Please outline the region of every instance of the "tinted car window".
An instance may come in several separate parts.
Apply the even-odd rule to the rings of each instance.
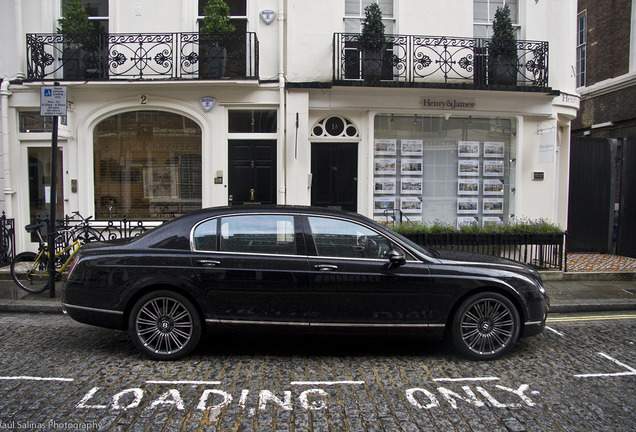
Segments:
[[[376,232],[362,225],[347,221],[329,218],[315,217],[308,217],[309,222],[317,252],[319,256],[332,257],[359,258],[369,258],[376,259],[385,258],[390,248],[390,241]]]
[[[194,249],[200,251],[216,251],[217,227],[217,219],[211,219],[200,224],[195,228],[193,237],[194,245]]]
[[[297,251],[297,244],[294,227],[294,217],[290,215],[241,215],[221,218],[220,250],[224,252],[257,253],[284,255],[295,255]]]

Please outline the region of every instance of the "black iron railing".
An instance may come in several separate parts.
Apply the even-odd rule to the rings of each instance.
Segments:
[[[79,39],[62,34],[27,34],[27,78],[35,80],[113,80],[117,79],[136,80],[180,79],[259,79],[259,42],[254,32],[242,33],[219,33],[209,34],[187,33],[143,34],[102,34]]]
[[[405,234],[406,237],[420,245],[440,249],[446,249],[471,252],[502,257],[530,265],[539,269],[564,270],[564,264],[566,260],[565,251],[566,233],[556,234],[472,234],[462,233],[426,234]]]
[[[56,242],[56,251],[60,251],[66,246],[76,240],[80,240],[82,244],[90,242],[112,240],[122,238],[130,238],[135,237],[161,224],[163,222],[152,222],[137,220],[130,220],[125,217],[120,220],[97,221],[92,219],[92,217],[84,218],[76,212],[71,216],[65,215],[64,219],[56,221],[56,229],[57,233]],[[46,239],[49,222],[48,217],[45,219],[37,219],[35,223],[39,223],[43,226],[40,231],[42,236]]]
[[[432,248],[456,250],[497,256],[528,264],[540,269],[557,269],[567,271],[567,232],[557,233],[482,233],[477,234],[457,232],[447,233],[403,233],[402,235],[419,245]],[[416,226],[401,210],[388,210],[384,212],[387,224]]]
[[[4,211],[0,217],[0,266],[11,263],[15,255],[15,240],[14,219],[7,218]]]
[[[360,34],[336,33],[333,40],[333,80],[342,83],[359,81],[369,84],[387,83],[392,82],[430,84],[455,84],[475,88],[491,88],[495,86],[527,86],[541,88],[548,88],[548,62],[549,46],[547,41],[517,41],[517,52],[515,58],[507,58],[489,51],[490,39],[461,38],[437,36],[387,35],[384,49],[379,52],[371,52],[361,49],[359,45]]]

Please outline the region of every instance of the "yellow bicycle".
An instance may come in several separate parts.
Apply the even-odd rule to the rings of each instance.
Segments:
[[[30,252],[23,252],[17,255],[12,262],[11,267],[11,275],[18,286],[27,292],[36,294],[44,291],[49,288],[49,257],[48,248],[42,238],[40,231],[42,224],[32,224],[25,227],[26,231],[30,233],[36,232],[40,244],[38,253]],[[80,240],[76,239],[61,250],[55,254],[55,281],[61,280],[63,274],[69,267],[78,250],[81,246]]]

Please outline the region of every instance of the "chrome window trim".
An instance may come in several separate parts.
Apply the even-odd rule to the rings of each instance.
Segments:
[[[387,236],[380,232],[373,226],[361,221],[338,216],[321,214],[301,211],[297,213],[293,212],[278,212],[266,210],[262,212],[233,212],[217,215],[201,220],[192,227],[189,234],[190,248],[191,252],[210,254],[252,255],[259,256],[272,256],[271,254],[263,253],[236,252],[224,251],[208,251],[196,249],[194,243],[194,232],[198,226],[213,219],[246,215],[260,215],[267,216],[278,215],[306,217],[319,217],[344,221],[359,224],[385,238],[390,242],[399,245],[412,259],[407,260],[408,263],[430,264],[433,262],[424,261],[407,246],[397,239]],[[373,261],[386,262],[386,259],[333,257],[316,255],[279,254],[275,257],[303,257],[312,259],[316,258],[323,259],[344,260]]]
[[[441,328],[445,327],[445,324],[429,324],[407,323],[388,323],[384,324],[372,323],[326,323],[304,322],[276,321],[263,321],[241,320],[228,320],[206,319],[206,324],[220,324],[243,325],[260,325],[287,326],[310,327],[338,327],[361,328]]]

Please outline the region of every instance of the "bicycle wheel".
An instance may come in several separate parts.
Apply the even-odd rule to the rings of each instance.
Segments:
[[[48,288],[49,278],[48,266],[44,259],[46,259],[46,255],[42,255],[42,259],[38,260],[38,254],[31,252],[22,252],[15,257],[11,265],[11,275],[18,286],[27,292],[36,294],[44,291]]]

